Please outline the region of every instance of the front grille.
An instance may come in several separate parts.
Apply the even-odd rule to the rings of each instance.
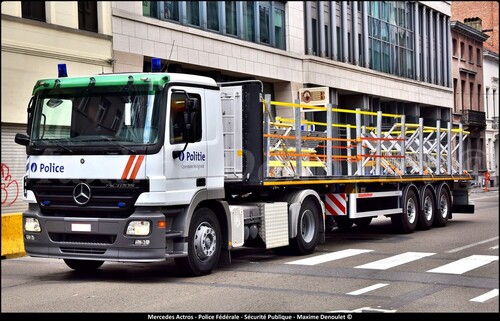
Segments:
[[[86,248],[66,247],[60,247],[61,252],[65,253],[78,254],[96,254],[101,255],[105,253],[106,251],[106,249],[96,248]]]
[[[108,245],[114,243],[116,239],[116,235],[107,235],[83,234],[61,233],[49,233],[49,237],[53,242],[66,243],[72,243],[97,244],[95,245],[104,244]]]
[[[33,191],[40,206],[42,215],[54,217],[81,217],[104,218],[128,218],[135,210],[134,204],[140,194],[149,190],[148,181],[144,180],[136,181],[107,181],[103,180],[81,181],[70,180],[66,181],[60,180],[32,179],[27,181],[27,188]],[[91,194],[90,201],[84,205],[78,205],[73,196],[73,191],[76,185],[82,182],[88,184],[91,190]]]

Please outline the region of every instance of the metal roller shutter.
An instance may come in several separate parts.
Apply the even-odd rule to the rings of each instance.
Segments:
[[[26,133],[26,125],[22,124],[21,125],[7,124],[2,123],[1,130],[1,214],[20,213],[26,209],[27,205],[23,200],[22,196],[23,190],[23,179],[26,169],[26,150],[24,146],[19,145],[14,142],[15,133]]]

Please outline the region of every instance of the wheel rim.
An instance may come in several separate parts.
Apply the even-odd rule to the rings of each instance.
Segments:
[[[440,200],[440,213],[443,218],[446,218],[448,214],[448,201],[446,195],[441,195]]]
[[[407,207],[406,205],[408,220],[411,224],[412,223],[415,221],[416,217],[416,206],[415,202],[413,198],[409,198],[407,202]]]
[[[424,212],[425,218],[428,222],[429,221],[432,219],[433,211],[433,207],[432,198],[428,196],[427,196],[424,201]]]
[[[194,242],[194,246],[197,257],[202,260],[205,260],[209,258],[214,254],[216,247],[217,238],[216,237],[216,233],[209,223],[203,222],[205,223],[200,224],[196,230]]]
[[[315,230],[313,214],[310,210],[305,210],[307,211],[304,211],[300,222],[302,239],[307,243],[311,242],[314,236],[314,228]]]

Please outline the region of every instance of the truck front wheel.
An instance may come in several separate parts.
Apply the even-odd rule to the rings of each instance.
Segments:
[[[79,272],[91,272],[96,270],[103,265],[104,261],[94,260],[86,260],[68,259],[64,259],[65,264],[72,269]]]
[[[292,240],[292,247],[295,253],[301,255],[312,253],[316,247],[319,239],[319,216],[317,207],[313,201],[309,199],[305,199],[302,203],[300,210],[299,215],[297,222],[297,237]]]
[[[207,208],[200,208],[195,211],[190,226],[188,240],[188,253],[187,257],[175,259],[175,263],[182,272],[192,276],[198,276],[208,274],[216,267],[221,251],[221,230],[216,216],[212,210]]]

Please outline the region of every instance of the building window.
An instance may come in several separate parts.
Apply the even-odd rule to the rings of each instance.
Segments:
[[[460,42],[460,59],[464,61],[465,61],[465,46],[464,42]]]
[[[469,45],[469,63],[471,63],[472,65],[473,61],[473,46],[471,45]]]
[[[250,41],[255,42],[255,17],[254,2],[252,1],[244,1],[242,6],[243,12],[243,39],[246,40]]]
[[[485,92],[485,108],[486,118],[490,117],[488,116],[489,110],[489,92],[490,88],[488,87],[486,87]]]
[[[186,13],[187,23],[194,26],[200,26],[200,5],[199,1],[187,1],[186,4]]]
[[[78,1],[78,9],[79,29],[94,32],[98,32],[97,11],[97,2],[93,1]]]
[[[220,31],[219,20],[219,9],[218,2],[216,1],[207,1],[207,28],[214,31]]]
[[[478,111],[481,111],[481,86],[479,83],[477,86],[477,103]]]
[[[263,4],[259,4],[259,16],[260,36],[260,40],[261,42],[269,44],[270,42],[269,26],[270,22],[269,7]]]
[[[473,110],[473,100],[474,102],[473,97],[474,83],[472,82],[470,82],[469,87],[470,92],[469,93],[469,105],[470,103],[469,108],[471,110]]]
[[[457,41],[454,37],[454,39],[452,39],[452,55],[454,58],[458,58],[457,53]]]
[[[239,1],[235,2],[225,1],[142,1],[143,11],[143,15],[157,19],[174,21],[194,27],[203,28],[210,31],[237,37],[241,39],[268,45],[282,49],[286,49],[285,10],[285,2],[281,1]],[[221,15],[226,17],[221,19]]]
[[[45,3],[45,1],[21,1],[22,16],[23,18],[46,22]]]
[[[457,101],[457,97],[458,93],[457,88],[458,79],[457,78],[453,78],[453,96],[454,102],[453,100],[454,111],[457,112],[458,110]]]
[[[482,58],[481,50],[482,49],[478,48],[476,50],[476,64],[479,66],[483,65],[482,64],[481,56]]]

